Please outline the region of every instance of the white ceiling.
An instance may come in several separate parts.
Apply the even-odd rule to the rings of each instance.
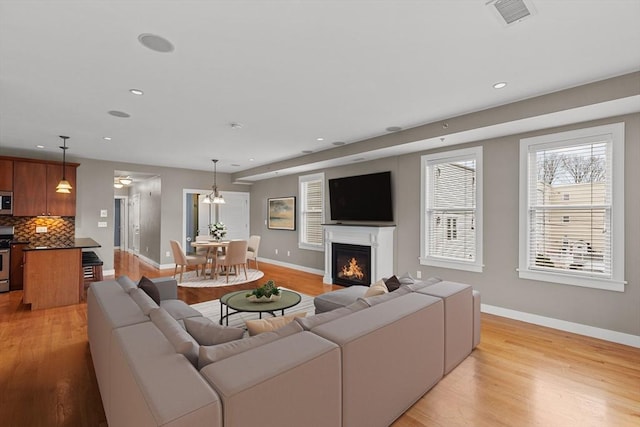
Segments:
[[[640,0],[532,0],[537,14],[509,27],[502,24],[483,0],[363,1],[350,0],[296,1],[118,1],[96,0],[70,1],[0,1],[0,147],[35,150],[39,143],[45,152],[60,153],[58,135],[68,135],[69,156],[212,171],[211,158],[219,158],[218,172],[236,172],[303,155],[302,150],[318,151],[334,148],[333,141],[352,143],[385,134],[388,126],[412,127],[640,70]],[[174,53],[157,53],[137,42],[141,33],[159,34],[174,43]],[[124,119],[106,114],[110,110],[126,111],[132,117]],[[497,91],[491,86],[496,82],[507,81],[508,87]],[[389,155],[419,147],[408,146],[383,153]],[[145,91],[143,97],[129,94],[131,87]],[[242,129],[231,129],[232,122],[242,123]]]

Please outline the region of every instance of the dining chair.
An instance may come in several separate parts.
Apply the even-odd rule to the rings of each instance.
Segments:
[[[207,260],[206,256],[198,255],[186,255],[178,241],[172,240],[170,242],[173,254],[175,266],[173,278],[177,273],[178,266],[182,267],[181,268],[178,283],[182,283],[183,274],[185,267],[192,266],[192,265],[196,266],[196,274],[199,275],[199,266],[202,265],[203,275],[206,267]]]
[[[247,271],[247,254],[248,242],[245,240],[231,240],[226,249],[226,253],[217,257],[216,264],[216,268],[220,269],[224,268],[226,275],[226,281],[228,284],[229,278],[230,269],[234,267],[236,275],[240,275],[239,267],[242,266],[245,274],[245,279],[248,280]]]
[[[247,258],[247,264],[249,267],[249,260],[254,260],[256,270],[258,270],[258,251],[260,243],[261,236],[257,235],[251,235],[248,241]]]

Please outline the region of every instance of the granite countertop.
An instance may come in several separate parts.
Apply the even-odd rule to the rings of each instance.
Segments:
[[[76,238],[73,243],[52,245],[50,246],[36,246],[35,244],[26,246],[23,250],[25,251],[38,250],[52,250],[69,249],[73,249],[96,248],[102,246],[94,240],[90,238]]]

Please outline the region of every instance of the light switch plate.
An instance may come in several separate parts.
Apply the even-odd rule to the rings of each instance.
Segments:
[[[100,217],[105,218],[106,218],[108,214],[106,209],[102,209],[101,211],[100,209]]]
[[[107,222],[98,222],[98,227],[101,228],[106,228],[107,226]]]

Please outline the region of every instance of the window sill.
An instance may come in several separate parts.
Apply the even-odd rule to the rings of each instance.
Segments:
[[[441,259],[429,258],[419,258],[421,265],[436,267],[445,268],[468,271],[475,272],[483,272],[483,265],[481,264]]]
[[[567,285],[591,288],[619,292],[624,292],[626,282],[612,279],[603,279],[595,277],[581,276],[551,272],[547,272],[527,270],[522,270],[518,269],[519,277],[523,279],[541,281]]]
[[[312,250],[322,252],[324,252],[324,245],[313,245],[299,242],[298,246],[300,250],[301,249]]]

